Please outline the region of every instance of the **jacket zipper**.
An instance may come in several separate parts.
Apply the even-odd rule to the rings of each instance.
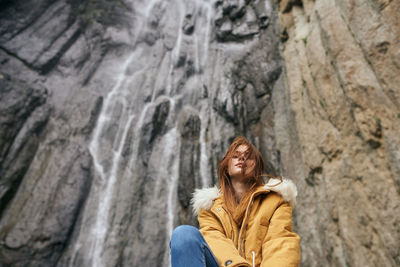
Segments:
[[[241,244],[242,241],[243,243],[243,237],[240,242],[240,233],[239,235],[239,244],[238,244],[240,249],[238,250],[240,255],[243,257],[245,257],[244,254],[245,253],[244,249],[244,245]],[[253,262],[252,263],[252,267],[255,267],[255,253],[256,252],[252,251]],[[247,217],[249,212],[254,202],[254,198],[249,206],[248,210],[246,212]],[[218,217],[221,222],[221,224],[223,220],[221,219],[220,214],[216,213],[213,213]],[[232,230],[233,228],[232,222],[230,217],[228,216],[229,218],[229,220],[231,227]],[[246,231],[245,230],[247,229],[243,229],[242,233],[242,237],[244,235]],[[221,208],[226,212],[227,212],[225,208],[222,205]],[[246,224],[243,226],[247,227],[247,221]],[[233,234],[232,236],[234,236]]]
[[[246,211],[246,217],[245,215],[246,220],[246,224],[242,226],[244,226],[243,230],[241,229],[239,230],[238,241],[238,251],[241,256],[245,258],[245,250],[243,242],[243,235],[245,235],[246,230],[248,222],[248,216],[252,206],[254,204],[254,200],[257,195],[259,195],[259,193],[255,193],[252,198],[252,200],[247,210]],[[253,267],[255,267],[255,253],[256,252],[252,251],[253,261]],[[229,216],[228,215],[232,229],[233,229],[231,220]],[[222,210],[223,208],[225,212],[227,212],[223,206],[221,206]],[[219,218],[222,224],[222,221],[218,214],[217,216],[219,217]]]
[[[252,266],[255,267],[255,253],[256,252],[252,251],[252,257],[253,261],[252,262]]]

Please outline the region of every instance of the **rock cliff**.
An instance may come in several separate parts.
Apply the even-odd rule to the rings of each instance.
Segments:
[[[400,3],[396,1],[322,1],[290,1],[279,1],[279,18],[281,27],[282,53],[285,69],[285,77],[287,92],[287,105],[292,110],[293,118],[292,131],[296,133],[297,147],[295,159],[290,154],[290,150],[281,154],[282,164],[290,177],[304,177],[298,180],[300,195],[296,219],[298,230],[302,235],[302,263],[306,266],[396,266],[400,264],[399,244],[400,172],[400,104],[400,25],[398,20],[394,19],[400,10]],[[285,139],[277,142],[287,146]]]
[[[267,172],[293,178],[299,189],[299,198],[294,218],[295,228],[302,238],[302,266],[395,266],[400,264],[399,244],[400,208],[400,82],[400,26],[396,16],[400,9],[398,1],[286,0],[171,0],[131,1],[83,0],[0,1],[0,264],[11,266],[169,266],[168,241],[173,228],[179,224],[197,224],[191,213],[190,200],[194,188],[215,184],[217,164],[236,135],[245,134],[263,153]]]

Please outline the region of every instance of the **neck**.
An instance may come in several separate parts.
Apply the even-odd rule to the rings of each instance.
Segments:
[[[232,178],[231,180],[233,188],[234,188],[235,193],[235,197],[238,201],[239,202],[249,189],[249,184],[242,180],[243,179]]]

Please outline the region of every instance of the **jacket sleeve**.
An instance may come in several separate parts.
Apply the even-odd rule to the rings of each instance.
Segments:
[[[287,203],[282,201],[271,217],[267,233],[263,241],[262,250],[262,262],[261,267],[273,267],[277,266],[282,267],[297,267],[300,263],[300,238],[292,229],[292,207]]]
[[[226,237],[224,230],[219,220],[212,212],[205,210],[201,210],[198,215],[198,219],[200,226],[200,231],[217,259],[220,267],[221,266],[237,267],[241,266],[250,267],[251,265],[242,257],[241,257],[232,240]]]

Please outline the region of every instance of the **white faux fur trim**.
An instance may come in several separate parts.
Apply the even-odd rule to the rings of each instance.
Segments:
[[[213,203],[213,201],[221,195],[221,194],[217,186],[213,186],[215,187],[200,189],[196,189],[194,193],[193,192],[193,197],[191,201],[191,203],[193,207],[193,212],[196,217],[201,209],[205,209],[208,210],[212,207]]]
[[[294,208],[296,202],[297,190],[296,186],[291,180],[286,178],[282,178],[282,182],[281,183],[280,179],[270,178],[267,184],[264,185],[264,188],[275,192],[279,193],[286,202],[289,202]]]
[[[201,209],[209,210],[213,206],[213,201],[221,195],[221,191],[215,185],[214,187],[201,189],[196,189],[194,193],[192,198],[191,203],[193,207],[193,212],[196,217]],[[288,202],[294,207],[296,199],[297,194],[297,190],[296,186],[290,179],[282,178],[282,182],[278,179],[270,178],[268,183],[264,185],[264,188],[275,192],[280,194],[286,202]]]

